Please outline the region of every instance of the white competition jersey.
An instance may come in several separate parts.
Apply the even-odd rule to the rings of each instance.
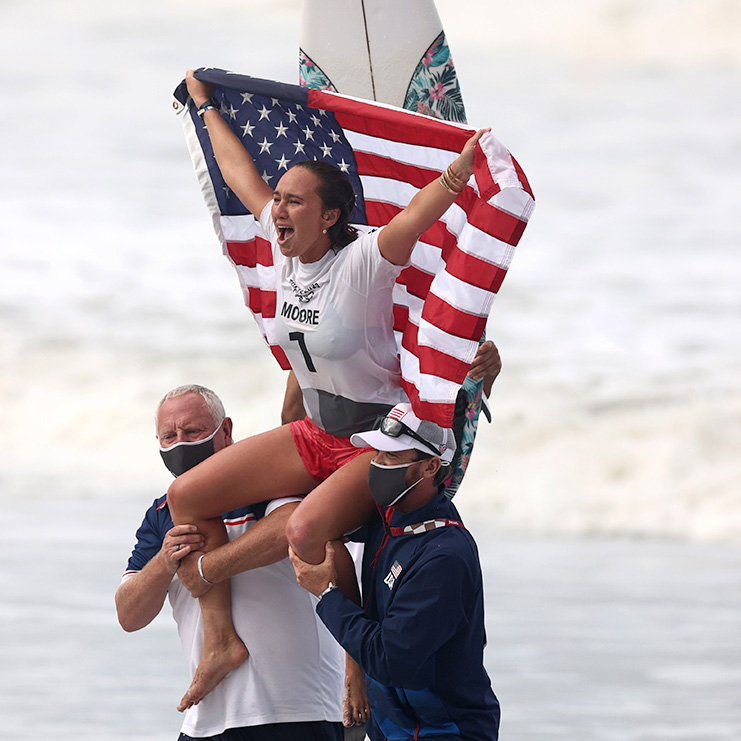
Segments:
[[[276,269],[277,293],[275,330],[277,340],[287,356],[302,389],[307,416],[317,425],[331,434],[345,436],[369,427],[392,406],[406,399],[400,385],[400,367],[393,331],[393,312],[392,291],[395,279],[404,267],[387,262],[378,249],[378,231],[367,233],[337,252],[331,250],[317,262],[303,263],[297,258],[284,258],[277,244],[277,233],[271,215],[271,203],[267,203],[261,215],[260,223],[264,233],[271,241]]]
[[[225,729],[265,724],[310,721],[340,722],[342,718],[341,702],[344,679],[344,652],[315,614],[316,598],[298,585],[292,565],[287,558],[274,564],[245,572],[231,578],[232,612],[235,628],[248,649],[250,656],[197,705],[187,710],[181,730],[190,737],[207,737],[222,733]],[[203,625],[199,604],[174,576],[168,592],[190,675],[194,675],[203,650]],[[229,538],[233,540],[255,524],[255,515],[249,514],[224,519]],[[265,514],[288,501],[300,501],[294,498],[271,501]],[[126,571],[124,579],[131,578],[135,571]]]

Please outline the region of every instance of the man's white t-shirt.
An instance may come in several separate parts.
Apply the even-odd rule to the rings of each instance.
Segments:
[[[197,705],[187,709],[181,731],[190,737],[205,737],[218,734],[229,728],[277,723],[312,721],[340,722],[342,718],[342,696],[344,680],[344,653],[315,614],[316,598],[298,585],[292,565],[287,558],[279,562],[239,574],[231,579],[232,613],[235,629],[249,651],[249,658],[231,673]],[[191,677],[195,672],[203,649],[203,625],[199,604],[175,576],[167,590]],[[256,523],[254,514],[225,519],[228,536],[233,541]],[[288,498],[272,501],[266,510],[265,516],[282,504],[300,499]],[[131,578],[137,571],[126,571],[123,579]]]

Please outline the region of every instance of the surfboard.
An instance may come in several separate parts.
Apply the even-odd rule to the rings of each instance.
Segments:
[[[303,0],[300,27],[300,83],[307,87],[331,90],[356,97],[386,103],[443,119],[466,123],[465,110],[457,76],[440,18],[433,0]]]

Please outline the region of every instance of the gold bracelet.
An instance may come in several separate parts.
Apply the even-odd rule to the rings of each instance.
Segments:
[[[467,181],[459,178],[453,174],[451,168],[450,164],[446,169],[445,174],[447,179],[449,183],[454,184],[459,184],[465,188]]]
[[[451,188],[446,182],[443,175],[442,174],[439,180],[440,185],[444,188],[450,193],[456,196],[459,194],[459,193]]]
[[[446,173],[442,173],[440,179],[440,184],[450,193],[456,196],[460,194],[463,190],[457,190],[451,187],[451,186],[446,179],[445,174]]]

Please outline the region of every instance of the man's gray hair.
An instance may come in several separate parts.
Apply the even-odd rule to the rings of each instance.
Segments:
[[[179,397],[189,393],[194,393],[200,395],[206,404],[210,411],[216,428],[222,423],[226,416],[223,404],[217,394],[206,387],[196,384],[187,384],[173,389],[166,394],[160,401],[157,406],[155,412],[155,425],[157,426],[158,415],[161,407],[167,400]]]

